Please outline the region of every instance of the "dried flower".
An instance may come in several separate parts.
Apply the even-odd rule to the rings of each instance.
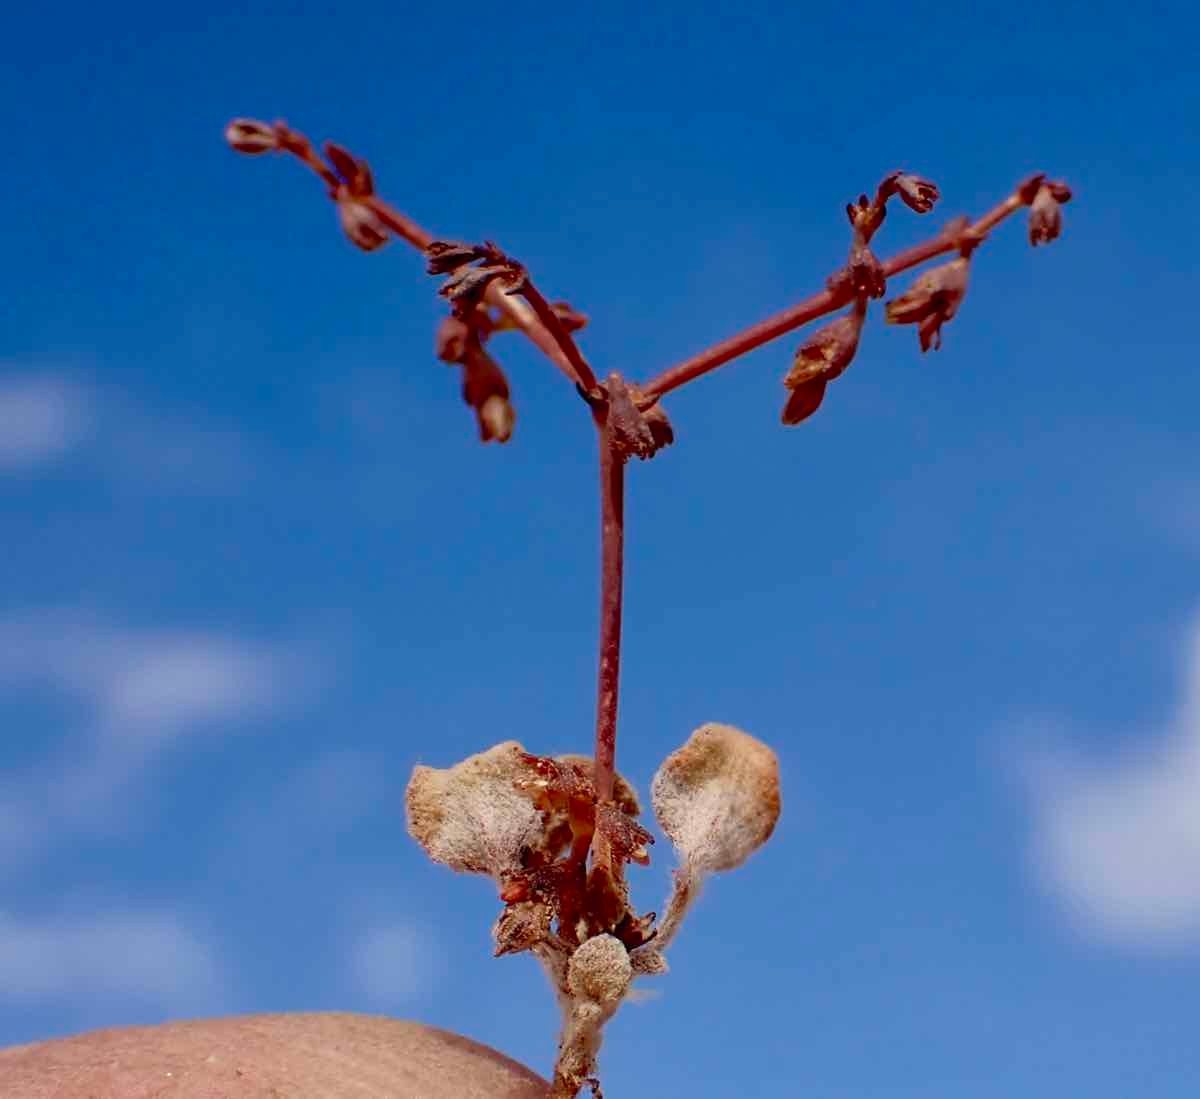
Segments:
[[[443,319],[438,326],[435,337],[435,354],[441,361],[453,364],[461,362],[465,356],[469,342],[472,338],[470,326],[461,318],[451,315]]]
[[[965,294],[968,280],[969,260],[961,255],[956,259],[923,273],[906,292],[886,304],[886,315],[889,323],[898,324],[917,323],[921,350],[939,349],[941,345],[941,327],[955,316]]]
[[[432,859],[458,871],[488,874],[499,881],[520,870],[522,850],[536,843],[541,827],[541,814],[514,788],[517,781],[530,775],[523,748],[513,740],[472,756],[447,770],[417,765],[406,789],[407,829]]]
[[[881,184],[881,197],[879,201],[872,202],[866,194],[860,194],[858,200],[847,204],[846,209],[848,219],[855,232],[856,238],[864,245],[868,242],[883,223],[887,213],[885,202],[887,192]]]
[[[509,442],[515,426],[515,409],[508,399],[500,396],[490,396],[477,409],[477,420],[480,432],[481,441],[486,442],[494,440],[500,443]]]
[[[506,376],[497,363],[483,350],[477,340],[469,341],[463,359],[463,385],[462,394],[464,402],[475,410],[482,441],[507,442],[511,437],[515,423],[515,411],[509,399],[510,391]]]
[[[669,756],[652,781],[652,802],[659,824],[670,837],[689,871],[700,874],[729,870],[739,866],[772,835],[781,807],[778,761],[773,751],[761,741],[731,726],[712,723],[698,728],[684,745]]]
[[[793,425],[801,422],[813,414],[822,402],[827,384],[839,376],[848,367],[856,352],[865,316],[865,302],[860,298],[854,308],[818,330],[798,349],[792,366],[783,383],[791,390],[782,415],[783,424]]]
[[[909,173],[900,172],[895,174],[891,181],[892,185],[902,201],[914,211],[921,214],[929,212],[940,197],[940,191],[934,183],[922,177]]]
[[[820,376],[790,387],[790,392],[781,415],[781,422],[786,425],[793,426],[802,422],[814,414],[823,401],[829,380]]]
[[[234,150],[246,155],[258,155],[279,149],[279,136],[275,127],[269,124],[254,119],[235,119],[227,125],[224,135],[227,142]]]
[[[387,226],[380,217],[367,202],[354,196],[346,185],[340,185],[334,195],[340,224],[347,238],[360,249],[369,252],[374,251],[386,244],[389,238]]]
[[[1058,238],[1061,232],[1062,222],[1061,205],[1070,200],[1072,191],[1065,184],[1053,182],[1040,185],[1029,207],[1029,237],[1031,245],[1036,246],[1041,243],[1047,243]]]
[[[427,265],[427,272],[431,275],[447,274],[462,266],[475,262],[486,254],[484,248],[460,242],[434,241],[426,247]]]
[[[346,149],[332,142],[326,142],[324,146],[325,155],[351,194],[357,197],[366,197],[374,194],[374,185],[371,171],[366,161],[356,158]]]

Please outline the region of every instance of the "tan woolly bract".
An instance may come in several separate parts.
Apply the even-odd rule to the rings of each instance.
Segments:
[[[696,729],[685,745],[669,756],[653,779],[651,795],[654,811],[661,827],[672,840],[687,866],[700,874],[736,868],[770,837],[779,816],[781,805],[778,760],[773,751],[761,741],[733,727],[714,723]]]
[[[520,744],[510,740],[469,758],[446,770],[417,765],[406,789],[407,830],[433,859],[456,870],[488,874],[498,878],[519,867],[522,848],[537,843],[542,831],[541,813],[514,787],[518,779],[528,779],[532,773]]]

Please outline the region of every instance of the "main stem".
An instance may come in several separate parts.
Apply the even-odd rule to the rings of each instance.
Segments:
[[[602,555],[599,654],[594,782],[598,798],[603,802],[613,797],[616,727],[618,704],[623,581],[624,503],[624,456],[617,451],[607,417],[598,432],[600,483]]]

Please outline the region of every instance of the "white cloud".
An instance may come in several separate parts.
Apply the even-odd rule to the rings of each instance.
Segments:
[[[11,378],[0,380],[0,472],[24,472],[57,460],[86,438],[91,426],[91,407],[87,392],[81,387],[64,379],[50,375]]]
[[[127,811],[133,800],[124,796],[170,746],[194,735],[226,731],[303,700],[306,692],[295,685],[315,683],[306,659],[293,648],[214,632],[132,629],[76,612],[45,612],[0,621],[0,701],[6,689],[41,688],[76,701],[83,708],[82,728],[53,736],[54,756],[0,782],[0,866],[22,863],[46,845],[55,833]]]
[[[1035,817],[1034,852],[1037,867],[1048,888],[1061,899],[1073,920],[1090,935],[1126,945],[1170,948],[1200,945],[1200,621],[1189,643],[1182,701],[1167,728],[1152,732],[1135,746],[1101,758],[1086,758],[1071,750],[1043,751],[1030,760],[1027,773]]]
[[[76,1001],[114,995],[128,996],[160,1006],[178,1009],[214,1006],[224,982],[213,950],[175,915],[150,912],[109,912],[89,918],[22,920],[0,911],[0,1002],[26,1004],[66,999]]]
[[[432,982],[433,972],[431,944],[426,935],[406,923],[392,923],[368,928],[359,938],[350,952],[351,975],[363,994],[376,1006],[385,1008],[410,1001],[426,990]]]

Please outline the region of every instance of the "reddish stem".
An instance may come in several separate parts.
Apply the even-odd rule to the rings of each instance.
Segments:
[[[602,554],[599,651],[594,779],[598,799],[608,801],[613,797],[616,726],[618,703],[623,581],[624,507],[624,482],[625,460],[615,447],[611,429],[606,419],[599,432],[599,454]]]
[[[853,287],[845,286],[835,290],[827,289],[715,345],[658,375],[641,388],[645,401],[649,403],[701,376],[797,328],[847,305],[854,297]],[[884,275],[890,277],[957,248],[961,233],[943,231],[928,241],[901,252],[883,263]],[[1024,204],[1015,192],[968,227],[964,232],[981,237]]]
[[[526,275],[519,291],[529,304],[540,322],[554,338],[559,348],[573,367],[578,385],[589,395],[596,395],[598,390],[597,379],[573,339],[550,304]]]
[[[498,286],[488,286],[485,298],[488,303],[508,315],[513,322],[554,364],[572,384],[579,381],[575,368],[556,339],[532,310],[503,292]],[[423,227],[373,193],[363,200],[394,234],[423,253],[435,238]],[[308,139],[302,134],[284,127],[281,151],[290,153],[307,166],[334,192],[340,184],[338,177],[319,156]]]

